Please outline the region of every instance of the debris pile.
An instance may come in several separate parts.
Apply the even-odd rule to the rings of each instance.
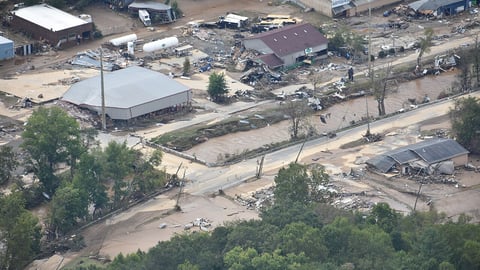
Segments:
[[[242,205],[247,207],[247,209],[259,211],[265,207],[267,207],[273,204],[274,200],[274,186],[270,186],[270,187],[258,190],[254,192],[253,192],[249,195],[236,195],[235,200],[237,202],[241,204]]]
[[[184,225],[184,229],[187,230],[189,230],[195,227],[199,228],[202,231],[209,231],[209,228],[212,226],[211,221],[205,218],[198,218],[193,221]]]

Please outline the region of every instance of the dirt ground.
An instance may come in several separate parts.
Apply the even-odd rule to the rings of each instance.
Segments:
[[[87,247],[78,253],[57,254],[48,260],[38,261],[29,269],[57,269],[75,258],[93,255],[112,258],[120,252],[126,253],[138,250],[147,250],[158,242],[169,239],[173,234],[185,232],[184,225],[203,217],[211,222],[212,227],[238,219],[258,218],[258,213],[221,196],[193,195],[189,193],[197,183],[193,176],[184,193],[178,198],[182,212],[171,212],[177,200],[177,190],[169,192],[87,229],[83,234]],[[303,13],[292,5],[268,6],[267,1],[191,0],[178,0],[179,5],[186,15],[173,25],[155,26],[153,30],[145,28],[136,19],[115,12],[103,6],[89,8],[81,12],[90,14],[103,33],[107,36],[103,39],[65,50],[25,58],[21,61],[1,63],[0,75],[7,80],[0,82],[0,90],[11,84],[12,93],[22,97],[34,89],[33,98],[44,93],[44,99],[49,97],[47,90],[43,90],[56,84],[64,88],[59,82],[80,74],[71,74],[72,70],[51,70],[52,65],[57,68],[79,51],[96,48],[111,38],[134,32],[144,40],[180,34],[182,26],[191,21],[200,20],[208,21],[233,11],[243,14],[287,13],[322,26],[323,17],[315,13]],[[384,131],[388,134],[382,142],[361,147],[341,150],[337,147],[303,157],[301,161],[305,163],[321,162],[332,176],[332,183],[341,193],[355,194],[339,197],[335,204],[340,207],[362,209],[380,201],[389,202],[394,209],[406,214],[412,211],[419,185],[415,181],[396,177],[388,178],[363,173],[363,164],[359,161],[382,151],[416,142],[421,131],[449,127],[447,119],[441,118],[417,125]],[[423,185],[417,209],[426,210],[432,207],[455,219],[460,213],[469,213],[477,223],[480,218],[478,211],[478,189],[480,178],[477,173],[460,170],[454,175],[459,185],[433,184]],[[175,129],[198,123],[220,121],[228,117],[242,118],[245,114],[261,112],[263,106],[281,106],[274,102],[241,102],[228,106],[220,106],[206,100],[204,94],[207,75],[197,73],[187,83],[196,90],[196,105],[205,109],[188,119],[180,119],[168,125],[160,125],[135,132],[147,138]],[[287,122],[261,129],[212,139],[187,152],[202,159],[213,162],[226,153],[233,154],[269,143],[288,139]],[[451,27],[465,22],[470,16],[428,22],[422,21],[411,22],[410,27],[404,30],[387,31],[382,24],[395,17],[385,18],[376,10],[373,14],[375,22],[371,30],[379,37],[374,40],[374,46],[391,45],[408,44],[414,38],[420,37],[424,27],[433,26],[438,35],[449,35],[438,40],[438,44],[445,44],[459,40],[460,36],[451,36]],[[407,98],[422,99],[426,93],[434,100],[439,92],[448,88],[456,73],[451,72],[437,77],[426,77],[418,81],[402,84],[397,91],[386,99],[389,112],[408,107]],[[342,128],[366,115],[365,99],[356,99],[329,109],[332,117],[326,125],[321,125],[316,117],[311,120],[318,132]],[[248,196],[256,190],[272,185],[276,170],[265,172],[260,180],[225,189],[226,197]],[[6,102],[0,108],[0,114],[23,121],[30,115],[32,109],[20,109]],[[366,16],[340,20],[361,33],[367,30]],[[165,154],[164,165],[168,172],[174,172],[180,162],[187,162],[175,156]],[[415,59],[414,52],[405,52],[382,62],[387,63],[409,57]],[[188,171],[202,173],[205,168],[195,163],[188,163]],[[228,74],[232,90],[242,85],[235,80],[239,74]],[[345,73],[341,70],[335,73],[325,74],[325,82]],[[361,172],[363,176],[358,178],[347,176],[352,168]],[[368,111],[376,113],[375,101],[368,99]],[[336,58],[336,62],[346,65],[350,64],[342,58]],[[355,67],[359,72],[366,69],[366,63]],[[160,63],[154,67],[165,72],[165,67]],[[473,158],[472,162],[479,166],[478,158]],[[298,70],[299,74],[305,74],[309,70]],[[461,38],[469,38],[467,42],[473,42],[467,34]],[[297,83],[309,83],[308,78]],[[194,226],[191,231],[200,229]]]

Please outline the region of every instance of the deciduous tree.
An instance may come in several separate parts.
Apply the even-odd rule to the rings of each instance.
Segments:
[[[70,184],[67,184],[66,186],[59,188],[53,197],[50,207],[49,219],[50,221],[50,227],[51,231],[56,233],[56,236],[69,232],[77,225],[78,221],[84,219],[88,213],[88,202],[82,194],[82,192],[77,188]]]
[[[39,252],[40,246],[40,227],[38,223],[38,219],[25,209],[25,202],[19,192],[15,192],[7,196],[0,195],[0,243],[2,243],[0,250],[0,269],[23,269],[33,258]]]
[[[311,127],[308,122],[307,117],[312,110],[308,105],[306,100],[290,100],[285,102],[283,106],[283,111],[289,119],[290,123],[289,132],[290,130],[290,135],[292,139],[296,139],[299,137],[302,130],[309,131]]]
[[[31,163],[35,173],[39,179],[47,193],[52,197],[59,184],[59,179],[54,175],[56,167],[59,163],[67,162],[74,168],[76,160],[84,150],[81,141],[81,134],[79,125],[74,118],[69,116],[66,112],[57,107],[45,108],[47,107],[41,107],[33,112],[25,126],[25,130],[22,134],[23,142],[22,147],[29,153],[30,157],[29,163]]]
[[[421,63],[422,56],[426,53],[430,52],[430,49],[432,45],[432,42],[434,34],[434,30],[431,28],[426,28],[424,32],[424,36],[422,37],[420,37],[419,42],[420,43],[419,48],[419,53],[417,59],[417,66],[420,67],[422,66]]]
[[[280,169],[277,176],[275,178],[275,189],[274,193],[275,197],[275,202],[280,204],[297,202],[307,204],[313,202],[327,202],[331,197],[326,187],[329,181],[329,177],[323,167],[309,167],[301,164],[291,163],[288,167]]]
[[[16,158],[16,156],[11,147],[7,146],[1,146],[0,149],[0,185],[6,184],[7,183],[11,180],[13,176],[13,172],[16,168],[18,164],[18,162]]]
[[[208,88],[207,90],[210,97],[214,102],[223,102],[226,100],[226,96],[228,93],[228,89],[224,73],[219,73],[213,72],[209,77],[209,81]]]
[[[125,177],[134,171],[134,163],[136,156],[135,151],[127,147],[126,142],[122,143],[118,143],[114,141],[111,141],[106,148],[104,152],[104,158],[105,172],[108,177],[114,181],[113,190],[114,194],[113,203],[114,208],[118,207],[120,203],[127,194],[126,190],[127,184]]]
[[[480,99],[473,97],[469,97],[467,98],[463,98],[455,101],[454,107],[450,112],[450,118],[452,122],[452,129],[455,136],[458,142],[473,153],[480,153]]]

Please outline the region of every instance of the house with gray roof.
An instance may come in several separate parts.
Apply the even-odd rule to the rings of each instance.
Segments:
[[[46,4],[33,5],[35,6],[24,7],[12,12],[13,16],[11,25],[15,29],[27,34],[34,39],[47,41],[53,46],[60,47],[71,46],[77,44],[77,42],[92,38],[93,27],[93,23],[82,19],[78,17]]]
[[[115,120],[128,120],[151,113],[165,109],[174,108],[190,105],[192,97],[192,92],[190,88],[161,73],[137,66],[133,66],[127,68],[104,74],[105,111],[108,117]],[[61,99],[65,101],[101,114],[102,110],[101,85],[101,77],[97,76],[73,84]]]
[[[453,168],[457,166],[462,166],[468,163],[468,151],[455,140],[442,138],[425,140],[412,145],[404,146],[374,157],[366,161],[367,165],[371,168],[382,173],[387,173],[393,170],[398,170],[403,174],[408,174],[412,172],[421,170],[425,173],[429,174],[436,173],[453,173]]]
[[[243,40],[243,44],[246,49],[258,51],[260,55],[256,60],[266,65],[270,68],[286,67],[294,65],[305,60],[327,57],[328,40],[324,37],[322,33],[312,25],[308,23],[302,23],[300,24],[289,25],[278,29],[254,35]]]

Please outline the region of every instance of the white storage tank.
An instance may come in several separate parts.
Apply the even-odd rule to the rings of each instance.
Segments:
[[[163,39],[147,43],[143,45],[143,51],[146,52],[153,52],[158,50],[165,49],[170,47],[177,46],[179,43],[177,37],[169,37],[164,39]]]
[[[127,50],[130,56],[131,54],[133,57],[134,53],[134,43],[133,41],[129,41],[127,44]]]
[[[129,35],[123,36],[116,38],[110,40],[109,42],[114,46],[119,46],[125,44],[126,44],[129,42],[133,42],[137,40],[137,35],[135,34],[131,34]]]

